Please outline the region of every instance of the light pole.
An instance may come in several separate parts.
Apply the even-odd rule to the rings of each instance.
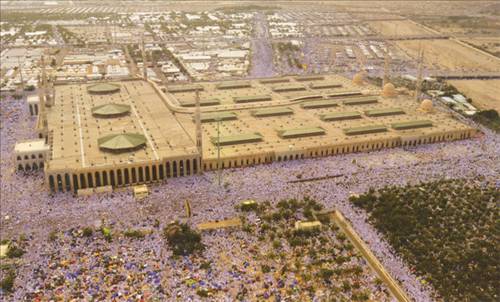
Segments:
[[[215,119],[217,122],[217,172],[218,184],[220,187],[221,183],[221,171],[220,152],[220,127],[221,119],[222,118],[218,117]]]

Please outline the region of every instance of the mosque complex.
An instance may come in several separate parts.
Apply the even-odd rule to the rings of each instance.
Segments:
[[[317,74],[304,76],[288,76],[247,80],[179,84],[161,88],[150,80],[134,79],[117,82],[71,83],[54,85],[51,93],[41,88],[38,102],[29,101],[30,111],[38,114],[37,126],[40,139],[29,142],[19,142],[15,150],[19,170],[44,168],[46,187],[53,192],[68,191],[76,193],[83,190],[96,191],[134,185],[158,182],[168,178],[185,176],[217,169],[242,167],[279,161],[284,161],[423,144],[469,138],[477,131],[456,119],[448,113],[434,108],[431,100],[421,101],[401,93],[389,82],[381,89],[366,83],[357,75],[351,80],[334,74]]]

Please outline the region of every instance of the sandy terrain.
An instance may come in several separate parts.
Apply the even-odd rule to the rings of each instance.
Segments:
[[[440,40],[424,41],[411,40],[407,41],[399,41],[395,43],[411,57],[416,57],[419,49],[419,45],[421,44],[425,51],[425,56],[424,61],[428,67],[440,67],[444,69],[448,69],[455,72],[459,72],[463,70],[470,71],[480,72],[482,71],[493,72],[500,70],[500,60],[494,58],[470,47],[465,46],[453,40]]]
[[[473,105],[477,106],[481,109],[494,109],[500,112],[500,80],[457,80],[453,81],[447,81],[453,85],[459,90],[465,94],[473,100]]]
[[[378,32],[383,35],[394,36],[394,35],[398,36],[407,35],[424,35],[433,34],[432,32],[410,21],[373,21],[368,23],[372,28]]]
[[[500,36],[496,37],[479,37],[466,39],[462,40],[473,45],[480,47],[486,50],[491,53],[497,53],[499,57],[500,55]]]

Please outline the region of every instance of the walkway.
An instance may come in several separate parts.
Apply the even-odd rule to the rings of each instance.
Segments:
[[[254,36],[251,40],[251,49],[252,53],[251,60],[251,66],[249,76],[252,77],[270,77],[275,75],[273,59],[273,51],[269,36],[267,19],[265,15],[261,13],[256,13],[253,32]]]

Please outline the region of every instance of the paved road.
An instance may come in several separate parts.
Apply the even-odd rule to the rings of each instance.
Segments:
[[[267,20],[265,14],[259,13],[255,16],[254,23],[254,29],[253,36],[251,40],[252,54],[251,61],[251,65],[249,75],[251,77],[267,77],[275,75],[275,72],[273,62],[273,51],[269,36]]]

